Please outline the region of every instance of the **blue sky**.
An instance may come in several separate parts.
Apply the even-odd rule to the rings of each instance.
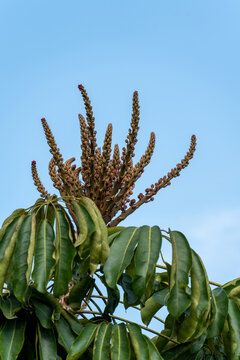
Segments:
[[[84,113],[84,108],[77,85],[83,83],[92,101],[98,134],[98,142],[101,146],[107,124],[112,121],[114,132],[113,141],[123,147],[131,116],[131,100],[134,89],[139,91],[141,111],[141,122],[136,154],[136,159],[144,152],[151,131],[155,131],[157,140],[154,156],[136,188],[137,194],[166,173],[181,160],[188,148],[191,135],[196,133],[198,145],[196,153],[188,168],[166,189],[160,191],[154,202],[145,205],[127,219],[125,225],[156,225],[181,231],[185,234],[191,245],[201,256],[211,279],[221,283],[240,276],[238,255],[240,251],[240,200],[239,186],[240,120],[240,52],[239,48],[240,28],[240,4],[238,0],[164,1],[80,1],[9,1],[1,3],[0,20],[1,55],[0,60],[0,85],[1,175],[0,182],[2,190],[0,218],[1,222],[16,208],[29,206],[39,197],[31,179],[30,166],[32,160],[36,160],[40,177],[48,189],[53,191],[48,175],[49,150],[42,131],[40,119],[46,117],[65,159],[75,156],[79,165],[80,143],[77,113]]]

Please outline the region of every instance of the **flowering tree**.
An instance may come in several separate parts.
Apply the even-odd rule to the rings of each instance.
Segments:
[[[0,360],[25,359],[55,360],[94,359],[240,359],[240,311],[239,307],[240,279],[234,280],[222,286],[209,281],[203,264],[199,256],[190,246],[186,238],[181,232],[161,229],[157,226],[123,227],[118,224],[145,203],[152,201],[159,190],[171,184],[172,179],[178,176],[192,158],[196,147],[196,136],[192,136],[189,150],[179,164],[138,196],[138,201],[131,198],[135,184],[151,160],[155,144],[155,133],[151,133],[149,143],[145,152],[137,163],[132,163],[139,126],[139,110],[138,93],[134,91],[131,123],[121,155],[117,144],[112,151],[112,124],[108,124],[102,149],[97,146],[95,124],[90,100],[84,87],[79,85],[86,112],[86,119],[79,114],[81,138],[81,166],[76,168],[74,157],[64,161],[46,119],[41,120],[52,157],[49,164],[49,173],[54,186],[60,192],[60,197],[48,193],[39,178],[35,161],[32,162],[32,177],[41,197],[29,209],[17,209],[5,220],[0,231],[0,287],[1,291],[0,314]],[[137,324],[113,314],[121,302],[127,308],[132,307],[141,313],[142,324]],[[167,263],[161,251],[162,241],[168,241],[172,247],[172,264]],[[157,317],[157,313],[164,305],[169,311],[165,321]],[[164,329],[147,327],[153,318],[164,324]],[[143,335],[142,328],[154,334],[153,338]],[[120,289],[124,299],[120,300]]]

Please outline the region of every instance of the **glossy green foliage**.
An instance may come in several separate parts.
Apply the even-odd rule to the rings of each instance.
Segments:
[[[170,232],[170,237],[172,245],[172,264],[170,278],[170,283],[169,288],[170,292],[167,306],[170,314],[177,318],[189,307],[191,302],[190,297],[187,292],[187,290],[189,279],[189,273],[192,265],[192,261],[191,250],[186,238],[182,233],[175,231]]]
[[[71,290],[69,296],[69,304],[71,307],[71,308],[75,310],[80,308],[82,304],[83,299],[87,297],[88,293],[93,289],[94,281],[95,280],[91,277],[89,276],[84,278],[75,285]]]
[[[222,288],[218,287],[219,288],[215,288],[212,292],[212,298],[213,304],[212,308],[213,314],[213,321],[209,327],[208,328],[208,338],[213,338],[217,336],[220,336],[224,326],[224,323],[226,319],[228,312],[228,298],[225,292]]]
[[[75,244],[78,250],[80,257],[84,258],[89,255],[90,257],[89,261],[90,261],[89,265],[91,274],[93,274],[97,268],[99,264],[104,264],[107,259],[109,254],[108,235],[107,229],[100,212],[95,203],[88,198],[83,197],[76,201],[70,201],[75,211],[78,220],[79,228],[79,234]]]
[[[55,270],[54,289],[53,287],[54,295],[57,297],[67,292],[68,287],[68,283],[71,281],[72,277],[73,261],[76,254],[76,250],[73,244],[73,240],[70,225],[63,210],[61,209],[56,211],[56,238],[55,253],[56,263]]]
[[[155,266],[158,260],[162,242],[161,232],[158,226],[148,227],[150,226],[143,226],[139,228],[138,237],[138,245],[134,257],[135,265],[133,283],[133,290],[140,298],[144,293],[146,288],[152,276],[155,272]]]
[[[15,295],[18,300],[23,301],[26,293],[30,277],[31,267],[32,267],[33,251],[35,244],[35,229],[36,231],[35,222],[35,214],[31,215],[27,215],[24,219],[22,223],[17,237],[16,248],[14,253],[13,262],[13,270],[12,268],[13,276],[13,290]]]
[[[57,354],[57,349],[55,336],[53,330],[54,329],[47,329],[38,324],[38,348],[40,360],[44,360],[47,359],[52,360],[56,360]]]
[[[41,198],[30,210],[19,209],[6,219],[0,231],[0,284],[1,288],[0,311],[0,360],[83,359],[96,360],[105,359],[118,360],[123,359],[136,360],[207,359],[234,360],[240,358],[240,282],[239,278],[229,282],[221,287],[211,289],[206,270],[199,255],[191,249],[186,237],[181,232],[169,230],[166,236],[157,226],[121,227],[107,229],[99,211],[90,199],[80,198],[69,201],[78,221],[78,234],[68,213],[57,201],[57,197],[53,197],[47,202]],[[141,326],[133,323],[113,323],[114,313],[120,302],[120,285],[123,290],[123,302],[126,309],[139,304],[142,322],[148,326],[154,317],[158,322],[160,309],[165,306],[169,313],[162,331],[162,325],[153,329],[157,334],[152,341],[141,332]],[[172,244],[172,263],[168,264],[161,253],[162,241],[166,239]],[[97,284],[105,289],[104,298],[100,295],[96,295]],[[162,259],[164,264],[156,268],[156,263]],[[96,298],[105,300],[100,306]],[[79,319],[78,312],[83,319]]]
[[[35,284],[36,288],[39,292],[46,292],[46,287],[48,283],[52,273],[55,263],[55,259],[53,258],[54,250],[54,241],[55,239],[53,227],[47,219],[45,219],[40,222],[36,237],[35,253],[34,266],[32,277]]]
[[[117,324],[113,325],[112,335],[112,339],[111,356],[112,360],[118,360],[123,359],[130,360],[131,356],[131,350],[130,345],[129,336],[127,332],[126,327],[122,322],[121,324]]]
[[[152,227],[146,226],[139,227],[141,228],[131,227],[126,228],[119,232],[115,232],[109,236],[112,237],[111,242],[110,255],[104,267],[104,273],[108,286],[114,289],[118,283],[122,286],[125,292],[125,307],[138,303],[142,296],[146,293],[148,288],[152,289],[152,280],[155,274],[155,266],[159,257],[162,240],[161,230],[156,226]]]
[[[111,246],[110,255],[107,261],[104,266],[104,273],[108,287],[115,288],[120,277],[122,273],[130,263],[133,256],[135,247],[138,241],[138,228],[134,227],[129,227],[122,230],[119,234],[114,240]]]
[[[4,320],[6,321],[2,324],[0,331],[0,356],[2,360],[15,360],[20,352],[24,342],[24,332],[26,325],[26,320],[16,319],[12,319],[14,320]]]

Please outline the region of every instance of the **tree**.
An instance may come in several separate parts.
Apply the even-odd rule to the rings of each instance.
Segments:
[[[35,161],[32,162],[32,177],[41,197],[29,209],[17,209],[5,220],[0,231],[0,285],[1,291],[0,314],[0,360],[25,359],[55,360],[94,359],[189,359],[240,359],[240,279],[236,279],[222,286],[209,281],[201,258],[190,246],[186,238],[181,232],[161,229],[157,226],[123,227],[118,224],[143,204],[153,200],[157,192],[171,183],[189,163],[193,156],[196,145],[196,136],[192,136],[189,150],[181,162],[165,176],[138,195],[138,200],[131,199],[134,186],[149,163],[154,150],[155,136],[152,132],[146,152],[137,163],[133,164],[134,151],[139,127],[139,110],[138,93],[134,91],[131,126],[121,155],[117,144],[111,158],[112,124],[108,125],[102,149],[97,146],[95,124],[91,104],[84,86],[79,85],[86,111],[86,119],[79,114],[81,137],[81,167],[76,168],[74,157],[64,161],[46,119],[41,120],[52,157],[49,166],[49,173],[54,186],[60,193],[60,197],[48,193],[39,178]],[[114,311],[122,301],[126,309],[131,307],[141,312],[142,325],[115,316]],[[162,241],[169,241],[172,247],[172,264],[167,263],[161,251]],[[164,323],[164,330],[152,329],[147,327],[153,318]],[[165,322],[155,315],[164,305],[169,310]],[[151,339],[142,333],[142,329],[146,329],[156,335]],[[120,288],[123,294],[123,302],[120,297]]]

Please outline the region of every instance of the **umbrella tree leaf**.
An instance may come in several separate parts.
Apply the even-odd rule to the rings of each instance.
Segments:
[[[183,234],[177,231],[170,231],[170,235],[172,246],[172,263],[170,279],[170,292],[167,306],[170,314],[177,318],[190,306],[190,298],[186,291],[188,284],[188,280],[189,272],[191,268],[192,264],[192,259],[191,250],[187,240]]]
[[[158,226],[148,227],[150,226],[141,226],[138,231],[138,245],[134,256],[135,264],[133,284],[133,289],[136,295],[140,297],[144,294],[147,285],[152,275],[155,270],[155,266],[159,257],[159,253],[161,248],[162,238],[161,232]]]
[[[221,334],[224,324],[226,318],[228,313],[228,298],[225,292],[222,288],[218,287],[219,288],[215,288],[212,292],[212,296],[214,300],[215,306],[215,314],[213,321],[209,327],[208,330],[208,338],[212,338]]]
[[[56,340],[55,335],[53,329],[47,329],[38,324],[38,345],[40,360],[56,360],[57,356],[57,351]]]
[[[33,280],[38,291],[44,293],[46,290],[46,286],[50,279],[53,268],[55,261],[53,258],[54,249],[54,242],[55,236],[54,231],[50,223],[45,219],[40,222],[40,223],[36,238],[35,251],[34,268],[32,276]]]
[[[131,356],[130,340],[126,329],[126,325],[122,323],[118,324],[113,324],[112,335],[111,360],[119,360],[123,359],[130,360]]]
[[[110,352],[110,342],[112,330],[112,324],[108,324],[104,322],[102,323],[101,323],[97,331],[95,338],[93,350],[93,360],[104,360],[109,358]]]
[[[56,212],[56,256],[55,275],[53,291],[55,296],[58,297],[63,294],[67,292],[68,284],[72,278],[73,259],[76,253],[76,250],[73,244],[72,234],[71,233],[71,229],[66,217],[64,211],[59,208]]]
[[[138,231],[137,227],[128,227],[121,231],[119,235],[115,239],[111,246],[110,250],[110,254],[103,268],[107,284],[110,288],[115,288],[119,278],[124,270],[130,263],[134,253],[134,249],[137,243],[138,239]]]
[[[30,277],[31,270],[33,258],[33,252],[35,241],[35,214],[31,215],[27,215],[24,219],[22,223],[17,237],[16,248],[14,253],[13,262],[13,270],[12,268],[13,276],[12,280],[13,284],[13,290],[14,294],[19,301],[23,301],[26,293]]]
[[[17,357],[21,350],[24,342],[24,335],[26,324],[26,320],[14,319],[12,320],[6,320],[3,325],[0,331],[0,358],[3,360],[13,360],[17,359]]]
[[[79,359],[80,356],[84,354],[84,353],[92,343],[99,324],[88,323],[82,330],[78,336],[75,340],[71,347],[66,360],[75,360]]]

